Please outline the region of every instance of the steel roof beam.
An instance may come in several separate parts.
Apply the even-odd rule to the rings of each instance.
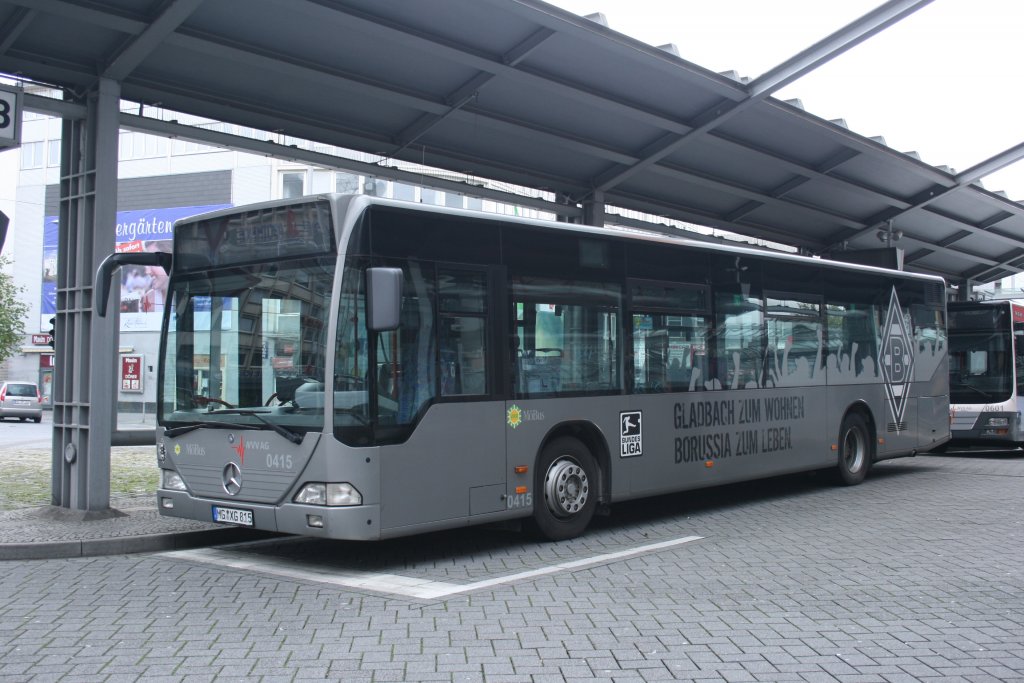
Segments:
[[[332,87],[342,83],[347,87],[356,86],[369,96],[384,97],[404,106],[428,111],[441,117],[448,116],[465,117],[475,125],[490,125],[506,135],[511,127],[513,134],[527,133],[532,138],[548,138],[547,143],[594,157],[625,163],[636,161],[639,157],[626,155],[558,131],[548,131],[523,121],[499,117],[473,107],[451,108],[414,93],[405,93],[377,84],[369,83],[352,75],[326,71],[313,65],[296,63],[282,56],[256,52],[253,48],[216,42],[207,38],[179,33],[168,38],[168,43],[224,59],[230,59],[254,68],[272,70],[296,78],[315,80],[324,87]],[[811,205],[784,200],[781,195],[767,194],[718,179],[662,164],[654,168],[656,172],[690,182],[695,182],[733,193],[739,191],[752,198],[769,203],[783,203],[816,213],[845,224],[851,229],[859,228],[863,223]],[[152,81],[145,84],[140,79],[131,79],[132,87],[144,87],[153,91],[150,99],[159,100],[161,89],[178,89],[187,95],[194,94],[184,87]],[[349,133],[366,140],[387,141],[367,130]],[[244,109],[258,112],[263,105],[249,102],[245,107],[231,106],[232,110]],[[336,129],[336,123],[319,119],[316,124],[322,130]],[[237,111],[216,115],[223,121],[239,120]],[[201,98],[210,103],[215,103],[224,96],[206,92]],[[377,150],[381,156],[394,156],[396,151]],[[578,187],[578,183],[572,182],[562,187]],[[236,99],[227,106],[241,104]],[[479,160],[483,163],[493,165],[490,161]],[[282,112],[279,120],[286,120]],[[434,153],[444,151],[433,148]]]
[[[751,81],[747,86],[751,98],[759,98],[772,93],[789,84],[922,8],[934,0],[890,0],[821,40]]]
[[[953,186],[934,185],[910,200],[907,206],[901,209],[888,209],[867,220],[866,227],[849,234],[833,236],[831,248],[836,248],[846,241],[852,240],[870,231],[878,229],[890,221],[911,210],[924,208],[952,192],[966,188],[981,178],[1024,158],[1024,143],[1020,143],[982,162],[953,177]],[[989,230],[995,223],[990,222],[983,226],[972,225],[962,218],[956,218],[955,221],[965,225],[971,234],[983,233],[987,235],[996,235],[1000,234]],[[1003,217],[994,222],[1013,216],[1003,211]]]
[[[38,14],[38,10],[23,7],[19,7],[13,11],[9,20],[0,27],[0,55],[6,53],[20,35],[28,26],[34,17]]]
[[[318,166],[389,179],[492,200],[570,216],[582,216],[582,210],[576,207],[557,204],[543,199],[519,195],[461,182],[448,180],[418,171],[409,171],[298,148],[197,127],[121,112],[121,125],[124,129],[192,141],[229,149],[235,149],[279,159],[300,162]]]
[[[175,0],[165,7],[158,17],[149,22],[142,31],[134,34],[132,39],[109,62],[101,77],[119,81],[124,80],[148,56],[193,13],[204,0]]]
[[[166,36],[168,44],[203,53],[222,59],[231,59],[255,68],[271,69],[289,76],[319,82],[326,87],[331,87],[337,79],[342,79],[347,86],[363,89],[365,94],[423,111],[428,114],[403,133],[396,148],[389,152],[377,150],[383,156],[392,156],[409,144],[404,138],[414,139],[425,132],[415,127],[435,125],[444,118],[455,114],[457,109],[415,93],[402,92],[395,88],[369,82],[352,74],[329,70],[321,65],[299,63],[284,56],[246,46],[228,44],[220,37],[207,36],[192,32],[179,32]],[[549,81],[543,76],[514,68],[528,53],[552,35],[548,29],[541,29],[498,60],[485,60],[486,64],[478,61],[485,58],[473,55],[474,65],[494,67],[481,73],[524,74],[534,80]],[[503,120],[523,128],[533,136],[544,134],[551,136],[550,142],[564,147],[581,146],[580,141],[563,132],[541,131],[523,122]],[[608,156],[610,150],[584,141],[582,152],[620,164],[635,164],[637,156],[614,158]],[[100,22],[101,17],[87,13],[84,17],[118,30],[146,30],[143,22],[131,23],[125,20]],[[374,28],[385,34],[404,29],[346,12],[345,16],[357,20],[366,28]],[[321,20],[336,19],[340,8],[325,8],[311,2],[303,2]],[[72,11],[68,4],[58,0],[44,0],[48,9]],[[610,101],[602,95],[579,91],[588,99],[607,105]],[[449,57],[454,53],[468,55],[467,51],[451,46],[438,44]],[[657,122],[660,127],[670,124],[671,129],[689,129],[670,119]],[[436,40],[422,35],[405,32],[404,35],[420,42]],[[561,94],[573,91],[562,82],[553,82]],[[633,105],[626,104],[627,110],[634,118],[641,111]],[[488,112],[472,108],[472,115],[479,117],[487,116]],[[750,151],[764,152],[735,141],[729,141]],[[836,177],[835,182],[850,185],[849,181]],[[461,90],[454,95],[466,97]],[[878,191],[860,188],[873,194]],[[813,170],[800,165],[801,170]],[[496,116],[491,121],[500,121]]]
[[[447,117],[470,102],[486,84],[495,78],[494,74],[486,72],[479,72],[466,83],[446,97],[445,101],[449,106],[449,110],[443,114],[425,115],[399,134],[399,146],[388,155],[396,155]],[[505,54],[502,61],[511,66],[515,66],[556,33],[551,29],[542,28]]]
[[[55,15],[98,26],[119,31],[131,35],[138,34],[145,30],[146,22],[94,8],[91,6],[59,0],[7,0],[12,4],[36,10],[46,14]]]
[[[1024,141],[988,159],[983,161],[956,175],[957,183],[962,186],[975,182],[1024,158]]]
[[[605,93],[589,90],[578,84],[526,69],[520,63],[514,66],[504,63],[501,56],[474,51],[438,36],[427,34],[341,5],[322,3],[311,0],[272,0],[291,12],[303,12],[318,22],[341,23],[348,27],[357,27],[362,34],[392,39],[398,35],[406,45],[413,45],[432,55],[469,67],[513,80],[530,87],[543,89],[563,97],[568,97],[595,109],[615,113],[655,127],[683,132],[688,128],[670,115],[645,109],[638,103],[619,100]],[[723,95],[729,91],[737,100],[743,97],[743,89],[736,84],[723,89]]]
[[[25,92],[25,109],[33,112],[46,114],[65,119],[86,119],[87,111],[86,105]]]
[[[193,35],[185,36],[180,33],[168,39],[169,43],[249,65],[255,68],[268,69],[298,78],[320,81],[326,88],[341,82],[347,87],[355,86],[369,96],[383,98],[426,112],[428,116],[419,118],[410,132],[417,137],[426,132],[419,127],[438,124],[445,117],[471,116],[473,125],[491,125],[500,130],[502,125],[512,126],[514,134],[528,133],[530,137],[548,137],[548,143],[598,158],[603,158],[616,163],[632,163],[642,157],[614,151],[560,131],[543,130],[524,121],[499,117],[492,113],[463,103],[461,107],[447,107],[422,95],[406,92],[375,83],[369,83],[350,74],[326,71],[313,65],[297,64],[278,55],[261,54],[248,47],[226,44]],[[482,72],[452,95],[457,98],[466,98],[472,102],[472,87],[482,85],[492,80]],[[664,164],[655,167],[655,172],[683,177],[680,170]],[[404,143],[389,151],[377,150],[383,156],[394,156],[410,143]],[[736,186],[718,179],[719,187],[734,190]],[[777,197],[756,193],[763,198],[781,202],[781,194]],[[527,42],[540,44],[535,33]],[[809,205],[797,204],[805,209],[823,211]],[[856,228],[860,223],[850,221],[850,228]],[[684,179],[696,177],[687,173]],[[708,177],[703,177],[702,182],[709,182]],[[800,165],[801,170],[812,170]]]
[[[1024,249],[1019,249],[1015,251],[1013,256],[1005,256],[992,267],[988,267],[980,266],[972,270],[966,272],[961,276],[968,279],[975,280],[989,281],[1003,277],[1003,271],[1010,273],[1015,273],[1024,272]]]
[[[717,127],[766,98],[773,92],[912,13],[933,0],[891,0],[829,36],[748,84],[745,98],[737,102],[723,100],[710,108],[694,120],[694,128],[685,134],[656,142],[640,162],[624,169],[611,168],[595,177],[592,183],[598,191],[607,191],[635,174],[678,150],[692,139]]]

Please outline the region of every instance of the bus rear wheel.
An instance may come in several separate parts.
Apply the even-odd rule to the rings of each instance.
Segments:
[[[598,496],[596,463],[588,449],[577,439],[570,437],[559,437],[542,449],[536,469],[534,513],[532,521],[535,532],[543,538],[552,541],[564,540],[578,536],[586,529],[594,514]]]
[[[849,486],[860,484],[865,478],[874,458],[874,451],[869,428],[863,416],[857,413],[848,413],[842,423],[839,440],[839,457],[837,469],[838,475],[842,484]]]

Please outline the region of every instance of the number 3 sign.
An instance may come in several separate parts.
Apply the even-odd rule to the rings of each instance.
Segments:
[[[0,84],[0,149],[20,146],[21,124],[21,113],[23,94],[21,89]]]

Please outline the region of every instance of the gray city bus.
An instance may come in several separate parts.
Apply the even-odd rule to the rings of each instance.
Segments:
[[[156,501],[162,514],[274,531],[342,539],[379,539],[474,524],[522,520],[547,540],[581,535],[598,507],[620,501],[801,471],[832,469],[843,484],[859,484],[874,462],[934,448],[949,438],[944,282],[939,278],[744,248],[570,224],[511,218],[360,196],[329,195],[228,209],[177,222],[172,254],[118,254],[101,268],[100,283],[117,265],[148,260],[167,265],[170,277],[159,367],[157,459],[162,475]]]
[[[993,448],[1016,448],[1024,444],[1024,423],[1021,418],[1024,389],[1024,303],[1010,300],[991,300],[987,301],[949,303],[948,308],[949,361],[950,369],[950,399],[951,446],[975,446]]]

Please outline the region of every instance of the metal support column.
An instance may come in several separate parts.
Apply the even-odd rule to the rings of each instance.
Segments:
[[[972,300],[974,285],[974,280],[964,278],[958,284],[955,300],[958,302],[966,302]]]
[[[588,199],[583,202],[583,223],[586,225],[603,227],[605,224],[605,211],[604,192],[600,191],[595,191]]]
[[[117,352],[116,316],[100,319],[93,316],[94,277],[101,260],[114,251],[116,218],[120,84],[102,78],[86,98],[87,113],[84,120],[64,120],[63,127],[58,238],[57,301],[53,406],[52,505],[84,511],[84,517],[120,514],[110,510],[110,453],[116,395],[110,390]]]

